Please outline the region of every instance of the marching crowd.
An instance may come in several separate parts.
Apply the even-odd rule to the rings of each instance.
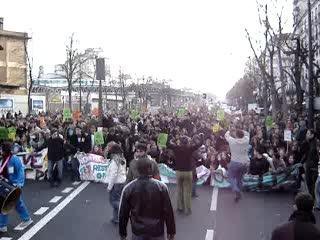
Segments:
[[[140,176],[151,175],[155,179],[161,180],[157,163],[163,163],[176,171],[178,191],[178,211],[190,215],[192,197],[197,197],[196,184],[197,179],[196,168],[202,164],[213,171],[221,167],[227,169],[232,189],[236,192],[235,201],[239,201],[241,197],[241,179],[244,174],[260,175],[288,167],[299,163],[303,165],[297,187],[304,178],[309,192],[316,199],[315,204],[316,209],[320,209],[320,176],[318,179],[319,143],[318,136],[314,130],[307,128],[306,119],[292,116],[287,120],[283,119],[280,113],[277,119],[267,122],[266,117],[257,114],[253,111],[245,114],[231,115],[226,114],[219,118],[205,107],[190,109],[181,116],[177,116],[176,112],[161,111],[156,114],[145,113],[133,117],[129,111],[109,114],[100,119],[91,116],[83,117],[74,121],[64,119],[62,113],[24,116],[20,113],[8,114],[0,119],[0,127],[12,127],[16,128],[15,138],[11,140],[13,155],[31,149],[36,152],[48,147],[48,179],[52,187],[57,186],[61,183],[66,171],[73,180],[80,180],[79,170],[79,162],[74,155],[78,152],[92,153],[112,160],[107,174],[110,194],[110,202],[114,209],[112,223],[119,224],[120,234],[125,239],[129,210],[120,203],[121,195],[132,194],[132,187],[142,188],[131,183]],[[133,222],[133,233],[139,235],[143,234],[143,229],[139,229],[139,225],[134,222],[148,221],[146,216],[163,213],[150,213],[151,209],[141,210],[140,204],[136,203],[137,207],[130,210],[136,213],[142,211],[145,217],[137,216]],[[170,213],[171,205],[170,200],[165,203],[167,225],[171,225],[168,230],[169,239],[173,239],[175,232],[173,214]],[[159,144],[158,139],[160,132],[168,135],[165,146]],[[96,144],[95,134],[98,130],[103,132],[103,143]],[[152,233],[159,236],[164,233],[156,229],[164,223],[149,223],[154,224]],[[150,182],[147,188],[156,188],[165,192],[162,187]],[[290,140],[285,138],[285,131],[290,132]],[[7,139],[0,140],[7,145]]]

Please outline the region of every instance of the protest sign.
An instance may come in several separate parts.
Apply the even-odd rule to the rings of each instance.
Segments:
[[[0,140],[7,140],[8,138],[8,132],[7,128],[4,127],[0,127]]]
[[[216,124],[212,127],[213,133],[216,133],[220,131],[221,129],[222,131],[222,129],[219,124]]]
[[[164,133],[160,133],[157,140],[157,145],[162,148],[166,147],[168,138],[168,134]]]
[[[293,141],[292,140],[292,134],[291,130],[286,129],[285,131],[284,129],[284,141],[289,142]]]
[[[95,131],[94,138],[95,145],[102,145],[104,144],[104,140],[103,133],[100,131],[96,132]]]
[[[72,119],[72,115],[70,109],[64,109],[63,112],[63,121],[66,121]]]
[[[185,108],[179,108],[177,111],[177,117],[179,117],[180,118],[185,116],[187,111]]]
[[[225,115],[224,110],[220,109],[217,111],[217,120],[219,121],[223,121],[225,117]]]
[[[107,172],[110,162],[103,157],[98,155],[93,154],[89,154],[81,153],[76,155],[77,159],[78,159],[80,164],[79,169],[80,179],[86,181],[91,181],[98,182],[107,183]]]
[[[131,110],[130,116],[134,121],[138,121],[137,120],[140,116],[140,115],[139,111],[135,110]]]
[[[80,120],[81,116],[81,112],[79,111],[74,111],[72,115],[74,123],[75,122],[81,121]]]
[[[15,141],[16,139],[16,128],[15,127],[12,127],[8,128],[8,139],[12,141]]]
[[[273,122],[272,116],[267,116],[265,122],[266,127],[268,128],[272,128]]]

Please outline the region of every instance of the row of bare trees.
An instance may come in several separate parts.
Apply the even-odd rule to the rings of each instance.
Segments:
[[[304,93],[302,81],[302,75],[303,69],[308,69],[308,50],[298,34],[296,33],[298,25],[295,26],[292,32],[288,33],[284,33],[282,12],[276,15],[276,27],[273,27],[269,18],[268,4],[261,6],[258,2],[259,23],[263,32],[263,41],[258,41],[253,38],[248,29],[245,29],[246,34],[254,59],[249,58],[244,75],[227,94],[227,99],[232,102],[239,105],[244,109],[250,103],[257,103],[264,108],[264,115],[268,115],[271,106],[272,117],[276,117],[277,113],[281,111],[285,119],[290,109],[294,109],[298,115],[302,114],[304,98]],[[315,84],[316,94],[320,93],[317,89],[319,88],[319,66],[313,62],[314,69],[317,69],[314,80]],[[287,98],[291,96],[293,100],[290,107]],[[313,51],[317,50],[318,46],[314,42]],[[252,89],[253,94],[249,94]]]

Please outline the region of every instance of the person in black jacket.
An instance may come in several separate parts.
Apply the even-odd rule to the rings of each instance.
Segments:
[[[305,155],[302,162],[305,164],[305,174],[306,182],[308,189],[309,193],[314,197],[315,184],[318,176],[318,166],[319,158],[317,148],[317,144],[314,131],[310,128],[307,132],[306,137],[306,142],[307,146],[306,150]]]
[[[127,240],[127,226],[129,217],[131,221],[132,235],[132,240],[146,239],[151,240],[165,240],[164,231],[164,224],[166,224],[167,234],[168,240],[173,240],[176,232],[174,215],[167,186],[163,183],[151,177],[152,173],[152,165],[148,157],[144,156],[137,161],[137,169],[140,176],[125,186],[122,192],[119,210],[119,233],[122,240]]]
[[[180,144],[176,145],[171,140],[168,147],[173,150],[175,158],[175,167],[177,178],[178,197],[177,202],[178,200],[177,207],[179,212],[183,212],[187,215],[191,215],[191,207],[192,189],[193,175],[192,173],[194,166],[192,155],[192,153],[198,149],[202,145],[203,141],[203,134],[201,134],[201,139],[199,139],[198,143],[193,145],[189,144],[189,138],[186,136],[182,136],[180,139]]]
[[[293,212],[289,219],[289,222],[283,224],[274,229],[271,240],[320,240],[320,232],[316,225],[316,219],[312,211],[314,202],[312,196],[306,193],[299,193],[295,199],[295,203],[297,210]]]
[[[57,130],[53,130],[53,132],[52,137],[47,140],[48,152],[48,175],[49,181],[51,186],[59,186],[62,180],[63,174],[63,169],[64,149],[64,141],[62,137],[58,134]],[[58,171],[58,175],[56,179],[55,179],[53,175],[53,171],[55,164],[56,166]]]

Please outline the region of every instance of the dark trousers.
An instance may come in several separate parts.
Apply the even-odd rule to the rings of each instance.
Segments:
[[[126,184],[114,184],[113,188],[112,189],[109,194],[109,201],[113,209],[113,216],[112,221],[118,223],[119,221],[118,213],[119,209],[121,194],[123,189],[125,185]]]
[[[317,168],[311,166],[305,165],[305,176],[307,187],[309,192],[313,197],[314,199],[315,195],[315,184],[317,180],[318,174]]]
[[[80,181],[80,177],[79,168],[80,164],[78,159],[75,157],[73,157],[71,161],[71,177],[73,181]]]

